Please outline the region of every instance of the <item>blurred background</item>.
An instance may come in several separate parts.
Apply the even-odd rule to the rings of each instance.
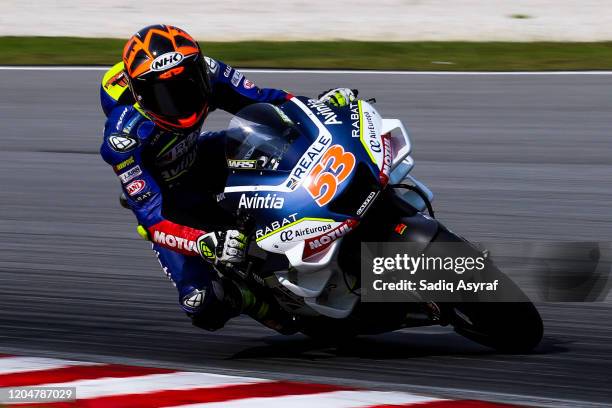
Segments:
[[[498,70],[605,69],[612,66],[612,8],[608,0],[571,1],[537,0],[502,1],[498,0],[384,0],[373,2],[364,0],[331,2],[322,0],[306,1],[242,0],[217,2],[189,0],[168,2],[157,0],[138,2],[112,0],[103,2],[92,1],[42,0],[27,2],[4,0],[0,17],[0,47],[4,64],[110,64],[121,50],[123,42],[107,39],[125,39],[141,27],[162,22],[182,27],[203,43],[210,55],[244,67],[354,68],[440,70]]]
[[[0,19],[0,35],[37,36],[66,36],[123,38],[132,34],[135,28],[164,21],[181,27],[203,41],[272,40],[348,40],[401,41],[599,41],[612,39],[612,12],[610,2],[605,0],[574,1],[570,0],[383,0],[375,1],[359,0],[349,1],[299,0],[291,1],[257,0],[212,1],[182,0],[169,2],[158,0],[139,2],[112,0],[101,2],[90,0],[75,1],[65,0],[37,0],[27,3],[15,0],[3,0],[3,15]]]
[[[557,398],[576,400],[563,406],[609,406],[612,365],[612,303],[600,296],[537,304],[545,323],[545,339],[534,355],[504,356],[465,340],[447,328],[404,330],[382,336],[366,336],[340,348],[322,346],[302,336],[281,337],[246,318],[235,319],[222,331],[210,333],[193,328],[176,305],[176,292],[164,276],[147,244],[137,236],[134,215],[118,206],[119,182],[98,154],[105,119],[97,100],[104,67],[119,61],[124,41],[142,26],[159,22],[179,25],[201,41],[205,53],[242,69],[259,86],[284,88],[296,94],[314,96],[337,85],[358,88],[364,98],[375,97],[382,116],[401,119],[408,128],[414,145],[415,175],[435,192],[434,208],[443,223],[470,240],[496,243],[511,241],[532,245],[542,242],[577,241],[609,244],[612,227],[612,6],[609,0],[540,0],[496,1],[490,0],[266,1],[31,1],[2,0],[0,18],[0,246],[0,352],[123,362],[128,361],[205,370],[234,370],[268,378],[309,378],[346,384],[359,380],[386,389],[429,387],[508,401],[508,395],[518,395],[533,405],[561,406]],[[205,124],[208,130],[224,129],[230,116],[216,111]],[[291,71],[284,68],[331,68],[343,71]],[[604,279],[610,271],[592,267]],[[348,72],[352,68],[378,71]]]

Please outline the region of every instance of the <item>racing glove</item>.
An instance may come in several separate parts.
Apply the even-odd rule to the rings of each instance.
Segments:
[[[205,234],[198,239],[197,246],[198,251],[203,258],[213,263],[231,264],[244,262],[245,258],[245,252],[248,240],[247,236],[237,230],[228,230],[224,232],[213,232]]]
[[[324,92],[318,96],[319,101],[336,107],[343,107],[348,105],[352,102],[355,101],[358,94],[358,90],[352,90],[348,88],[335,88]]]

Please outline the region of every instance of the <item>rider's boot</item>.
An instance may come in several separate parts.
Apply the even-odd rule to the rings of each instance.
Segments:
[[[258,296],[244,284],[228,280],[224,280],[225,299],[230,308],[237,311],[241,314],[245,314],[269,328],[273,329],[282,334],[293,334],[299,331],[298,323],[295,317],[285,311],[275,304],[266,300],[263,296]]]

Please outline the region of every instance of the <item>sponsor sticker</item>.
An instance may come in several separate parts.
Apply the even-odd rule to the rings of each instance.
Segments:
[[[325,225],[320,225],[303,228],[295,228],[283,230],[280,234],[280,238],[282,242],[289,242],[299,238],[314,234],[320,234],[329,230],[332,228],[332,224],[323,224]]]
[[[109,88],[117,85],[121,87],[124,87],[128,85],[127,79],[125,75],[124,71],[120,71],[112,77],[105,83],[104,87],[109,90]]]
[[[264,196],[260,196],[257,192],[254,196],[247,196],[246,194],[242,194],[240,198],[238,208],[253,209],[282,209],[284,205],[284,197],[277,197],[277,195],[268,193],[268,194]]]
[[[326,249],[335,241],[353,230],[358,223],[356,220],[348,219],[337,227],[323,234],[305,241],[303,256],[304,260]]]
[[[249,89],[251,89],[255,87],[255,84],[251,81],[247,79],[245,79],[245,81],[243,83],[244,88],[248,90]]]
[[[130,108],[129,107],[125,107],[117,120],[115,129],[118,131],[122,129],[123,127],[123,120],[124,120],[126,115]]]
[[[204,57],[209,69],[212,74],[216,74],[217,71],[219,66],[217,62],[213,59],[208,57]]]
[[[135,201],[140,202],[149,199],[153,194],[153,192],[152,191],[148,191],[135,197]]]
[[[175,142],[174,146],[165,151],[160,155],[159,154],[156,160],[156,164],[160,165],[164,165],[169,164],[175,161],[184,155],[195,150],[194,148],[196,144],[199,132],[193,132],[177,143]]]
[[[109,137],[108,141],[112,149],[118,152],[125,152],[129,151],[133,149],[138,145],[138,141],[134,138],[128,135],[114,135]]]
[[[231,83],[236,87],[237,87],[244,76],[242,73],[236,70],[234,73],[233,77],[232,75]]]
[[[241,169],[256,169],[257,165],[257,160],[228,160],[227,163],[228,163],[228,167],[232,168]]]
[[[381,135],[383,143],[383,159],[382,163],[381,170],[379,177],[380,182],[384,185],[388,184],[393,158],[393,150],[389,134]]]
[[[320,159],[327,147],[331,145],[332,141],[331,137],[321,134],[302,156],[295,167],[292,170],[289,178],[286,183],[287,187],[292,190],[296,188]]]
[[[314,110],[317,116],[321,116],[324,120],[324,125],[340,125],[344,123],[338,120],[337,113],[326,104],[317,100],[310,99],[307,103],[308,107]]]
[[[260,229],[256,230],[256,240],[260,240],[265,238],[272,233],[277,230],[294,222],[296,222],[296,218],[298,213],[294,213],[285,217],[281,220],[276,220]]]
[[[359,208],[356,213],[360,217],[369,207],[379,193],[379,191],[372,191],[368,196],[366,199]]]
[[[361,134],[360,133],[360,122],[359,104],[357,103],[352,103],[350,104],[352,127],[351,132],[351,136],[356,138],[360,138]]]
[[[167,246],[171,248],[176,248],[180,250],[184,250],[197,253],[197,245],[195,241],[190,240],[157,230],[154,233],[153,241],[162,245]]]
[[[139,179],[132,182],[125,187],[127,192],[130,196],[134,196],[138,194],[143,191],[146,186],[146,182],[143,179]]]
[[[225,76],[223,77],[229,78],[232,68],[232,67],[228,65],[229,66],[226,66],[225,70],[223,75]]]
[[[118,176],[123,184],[124,184],[142,174],[142,171],[139,165],[138,165],[120,174]]]
[[[377,136],[376,128],[375,126],[373,117],[371,113],[367,111],[363,111],[366,122],[366,128],[368,135],[368,141],[371,151],[375,153],[381,153],[381,144]]]
[[[397,224],[394,229],[395,232],[400,235],[403,235],[407,227],[407,225],[402,223],[398,224]]]
[[[130,134],[135,124],[136,125],[142,118],[142,116],[138,115],[136,115],[131,118],[123,128],[122,133],[126,134]]]
[[[130,156],[129,158],[125,160],[114,166],[114,169],[117,171],[121,170],[132,164],[134,164],[135,160],[133,156]]]
[[[174,51],[167,53],[163,54],[154,59],[151,65],[151,70],[156,71],[164,71],[179,64],[183,60],[184,56],[178,52]]]
[[[161,171],[161,175],[164,180],[169,181],[173,180],[186,173],[191,167],[195,161],[197,157],[197,150],[194,150],[189,153],[181,158],[178,163],[174,164],[169,168]]]

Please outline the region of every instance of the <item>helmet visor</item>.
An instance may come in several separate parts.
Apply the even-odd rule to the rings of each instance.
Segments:
[[[140,94],[142,98],[142,105],[145,110],[150,111],[159,116],[171,118],[179,118],[191,115],[199,112],[203,110],[205,103],[205,97],[201,89],[191,80],[176,79],[156,82]]]
[[[209,91],[208,76],[201,63],[196,62],[180,68],[179,72],[175,75],[164,78],[162,74],[150,72],[147,79],[137,78],[131,81],[131,85],[139,103],[143,109],[161,117],[172,119],[178,119],[201,113],[206,107]],[[151,78],[152,74],[156,76]]]

